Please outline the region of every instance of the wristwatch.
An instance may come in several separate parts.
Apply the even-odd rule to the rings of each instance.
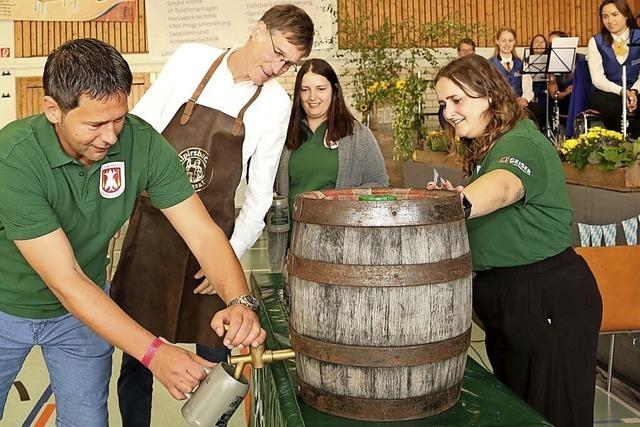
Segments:
[[[464,193],[461,193],[462,198],[461,200],[465,219],[468,219],[471,213],[472,205],[473,204],[469,201]]]
[[[242,305],[250,309],[256,313],[258,313],[259,307],[259,301],[253,296],[248,294],[246,295],[242,295],[235,298],[230,301],[227,305],[228,307],[234,305]]]

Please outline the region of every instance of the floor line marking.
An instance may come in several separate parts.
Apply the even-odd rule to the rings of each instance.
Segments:
[[[34,427],[45,427],[47,423],[51,417],[53,413],[57,406],[53,403],[48,403],[45,407],[41,414],[39,418],[34,425]]]

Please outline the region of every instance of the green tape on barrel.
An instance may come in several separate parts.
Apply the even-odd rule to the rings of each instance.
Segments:
[[[392,194],[381,194],[379,195],[359,195],[358,201],[395,201],[397,200],[397,196]]]

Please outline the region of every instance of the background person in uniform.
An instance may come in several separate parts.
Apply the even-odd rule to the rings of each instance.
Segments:
[[[602,313],[601,298],[594,278],[585,261],[574,252],[572,226],[573,216],[561,163],[552,145],[536,128],[494,67],[479,55],[471,55],[452,62],[440,70],[435,77],[437,100],[444,105],[448,132],[458,137],[463,155],[464,172],[472,178],[466,187],[456,187],[445,181],[444,188],[459,191],[465,213],[475,275],[473,282],[473,308],[485,328],[487,352],[495,375],[513,391],[557,426],[593,426],[593,413],[597,341]],[[431,181],[426,188],[437,188]]]
[[[591,79],[594,90],[589,100],[589,107],[599,111],[606,128],[617,131],[621,131],[622,103],[622,65],[626,66],[627,91],[625,95],[628,112],[633,112],[637,109],[638,93],[640,86],[640,46],[628,46],[629,43],[640,44],[640,31],[637,27],[635,19],[627,2],[623,0],[604,0],[599,7],[599,15],[602,23],[600,32],[595,35],[589,40],[587,58]],[[636,138],[640,136],[640,116],[635,116],[629,123],[629,133],[631,137]]]
[[[190,185],[173,149],[155,130],[138,118],[127,114],[127,98],[131,88],[132,74],[126,62],[113,47],[95,39],[78,39],[63,44],[49,55],[44,68],[44,113],[13,122],[0,131],[0,306],[0,419],[9,390],[26,357],[35,345],[40,345],[49,373],[57,407],[56,425],[79,427],[108,425],[107,402],[113,344],[142,362],[176,399],[183,399],[205,375],[202,366],[213,366],[209,362],[176,346],[166,344],[134,321],[109,299],[105,283],[105,268],[109,241],[131,213],[137,196],[144,191],[188,243],[216,285],[216,290],[228,302],[248,292],[242,269],[220,228],[212,221]],[[230,346],[260,344],[266,333],[261,330],[255,313],[243,305],[234,305],[216,314],[211,325],[221,336],[223,323],[230,323],[231,328],[225,339]]]
[[[371,131],[352,116],[345,103],[342,89],[335,72],[329,63],[321,59],[309,59],[301,66],[295,82],[293,102],[285,147],[280,160],[275,188],[279,195],[288,196],[291,214],[296,195],[302,192],[326,189],[358,187],[388,187],[388,177],[380,148]]]
[[[313,22],[303,10],[295,6],[283,4],[270,8],[253,27],[246,44],[226,51],[202,44],[181,45],[169,59],[155,82],[131,111],[145,120],[166,137],[182,159],[184,167],[199,164],[202,168],[201,173],[193,169],[192,184],[211,216],[225,233],[239,259],[257,240],[264,226],[264,217],[272,202],[273,183],[286,132],[290,109],[290,99],[284,89],[273,78],[295,68],[295,63],[311,51],[314,32]],[[132,215],[121,255],[121,260],[112,284],[111,295],[126,312],[151,331],[175,342],[197,343],[196,353],[212,361],[226,360],[228,350],[219,338],[210,332],[208,319],[226,305],[215,293],[214,282],[204,277],[198,261],[160,213],[145,197],[140,197]],[[134,357],[124,354],[118,385],[119,404],[124,426],[150,426],[153,379]],[[237,187],[244,176],[248,179],[244,202],[236,219],[234,199]]]

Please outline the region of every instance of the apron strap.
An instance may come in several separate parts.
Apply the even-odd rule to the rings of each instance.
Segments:
[[[257,87],[256,91],[252,97],[242,108],[239,112],[234,124],[232,131],[233,136],[237,136],[240,132],[243,121],[243,117],[245,112],[252,103],[257,99],[260,94],[262,89],[262,85]]]
[[[180,119],[180,125],[184,126],[188,123],[195,107],[198,99],[204,89],[218,67],[229,50],[227,50],[218,57],[211,66],[199,84],[191,97],[188,101],[186,105],[182,115]]]

